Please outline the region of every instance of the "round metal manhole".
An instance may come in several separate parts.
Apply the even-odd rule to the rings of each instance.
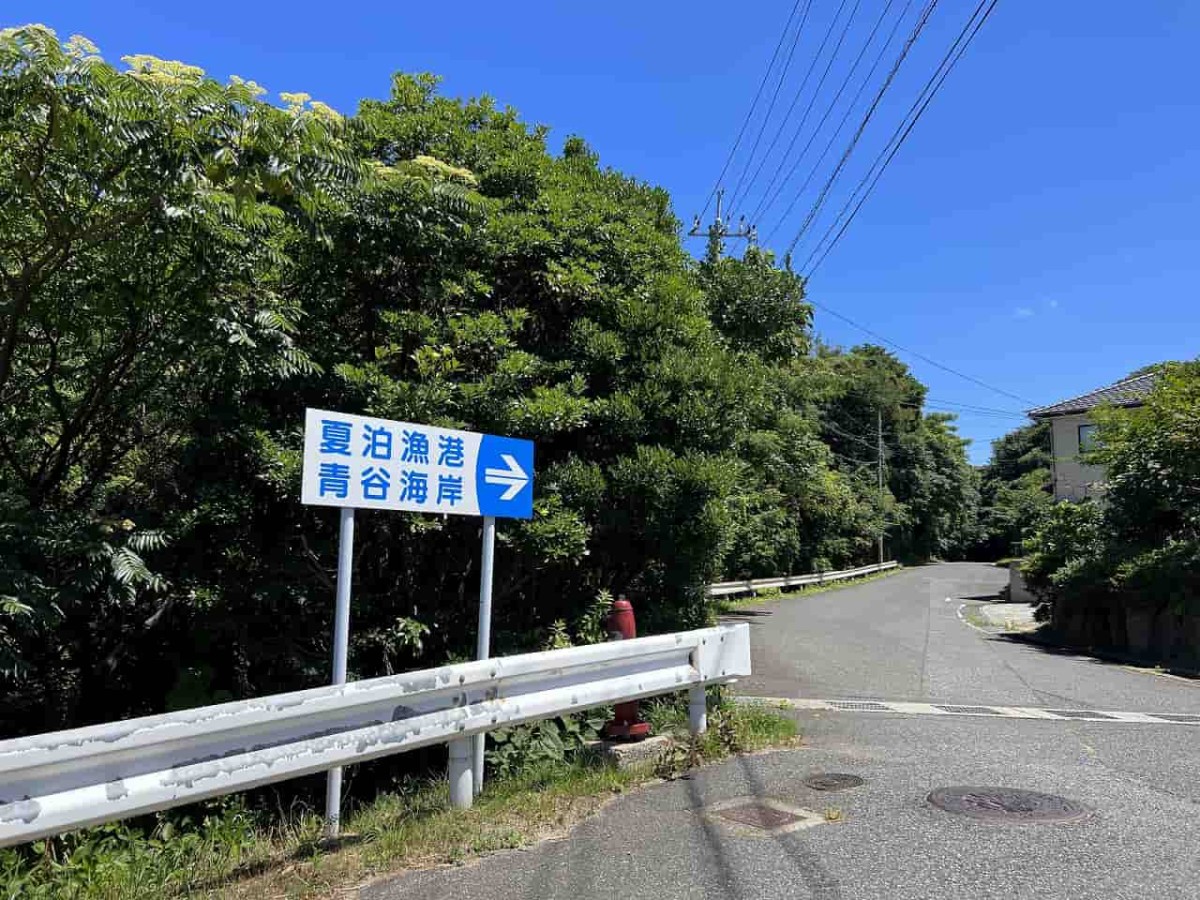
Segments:
[[[958,786],[938,788],[929,794],[926,800],[937,808],[984,822],[1004,824],[1060,824],[1078,821],[1087,817],[1092,812],[1089,808],[1067,798],[1055,795],[1019,789],[999,787],[969,787]]]
[[[815,790],[829,792],[845,790],[863,785],[864,779],[853,774],[835,773],[819,773],[805,778],[803,783],[808,787]]]

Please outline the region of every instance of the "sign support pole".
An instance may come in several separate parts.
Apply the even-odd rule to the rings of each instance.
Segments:
[[[333,640],[333,661],[332,684],[341,685],[346,683],[354,532],[354,507],[341,507],[340,512],[335,622]],[[326,798],[326,834],[328,838],[336,838],[340,830],[340,818],[342,775],[342,767],[328,770]]]
[[[496,519],[492,516],[485,516],[483,520],[482,553],[477,648],[477,659],[482,660],[488,659],[490,655],[490,639],[492,608],[492,594]],[[481,733],[474,737],[473,754],[473,791],[477,797],[483,786],[485,734]]]

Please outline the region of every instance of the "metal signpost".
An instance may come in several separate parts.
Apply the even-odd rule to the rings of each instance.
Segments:
[[[302,503],[337,507],[341,509],[333,656],[333,685],[346,682],[355,508],[483,516],[483,530],[477,658],[489,657],[495,518],[531,518],[532,512],[534,446],[531,441],[308,408],[305,425]],[[452,794],[463,800],[462,794],[477,794],[482,786],[484,741],[482,733],[473,739],[471,767],[462,766],[462,745],[452,747]],[[336,836],[340,828],[341,767],[329,770],[326,805],[328,835]]]

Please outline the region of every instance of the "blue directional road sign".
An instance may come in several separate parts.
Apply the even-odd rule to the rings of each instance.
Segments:
[[[306,412],[302,502],[319,505],[514,518],[531,518],[534,471],[534,447],[531,441],[314,409]]]
[[[532,510],[534,446],[529,440],[483,435],[476,465],[476,491],[480,516],[531,518]]]

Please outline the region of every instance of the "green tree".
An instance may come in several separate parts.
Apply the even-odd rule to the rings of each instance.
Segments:
[[[303,411],[307,405],[528,437],[538,444],[534,519],[503,523],[495,595],[497,653],[543,646],[557,633],[595,633],[597,597],[630,594],[645,631],[701,625],[714,614],[704,585],[729,574],[767,575],[867,562],[883,529],[907,556],[952,555],[968,537],[975,482],[951,422],[921,414],[924,389],[901,362],[878,348],[815,349],[804,283],[762,251],[692,260],[665,191],[610,169],[576,136],[551,153],[546,132],[485,97],[462,101],[439,96],[436,77],[396,75],[389,95],[345,118],[297,93],[272,106],[250,82],[217,83],[184,64],[137,57],[118,70],[80,40],[63,46],[45,29],[20,28],[0,38],[0,227],[0,494],[0,685],[6,730],[21,732],[314,685],[327,679],[337,516],[298,503]],[[462,517],[362,513],[356,542],[351,675],[362,678],[464,657],[472,651],[478,580],[479,522]],[[875,411],[883,415],[888,485],[879,492],[874,465]]]
[[[996,559],[1020,554],[1021,542],[1032,533],[1053,504],[1051,465],[1050,424],[1044,421],[1019,428],[993,442],[991,459],[981,472],[980,544],[975,552],[984,558]]]
[[[885,518],[889,545],[897,557],[919,559],[960,557],[975,539],[978,479],[965,454],[966,442],[958,436],[950,416],[923,413],[925,387],[913,376],[905,364],[883,348],[865,344],[846,352],[823,347],[820,359],[829,367],[824,395],[819,402],[826,437],[844,471],[853,472],[863,502],[873,503]],[[877,486],[878,444],[882,428],[885,490],[881,497]]]
[[[1076,604],[1106,601],[1195,614],[1200,593],[1200,360],[1164,365],[1156,385],[1141,407],[1099,409],[1094,413],[1100,424],[1098,446],[1092,457],[1107,471],[1103,503],[1057,506],[1030,542],[1034,551],[1024,568],[1048,605],[1060,602]]]
[[[48,725],[104,715],[134,670],[129,664],[143,641],[152,641],[175,594],[142,560],[167,540],[154,515],[128,515],[154,495],[170,496],[173,469],[195,435],[188,413],[222,394],[228,404],[257,385],[305,372],[313,366],[293,338],[299,308],[276,288],[275,275],[286,263],[283,247],[287,233],[312,229],[313,219],[356,174],[359,165],[340,142],[342,123],[332,111],[295,97],[285,110],[259,101],[255,85],[238,80],[221,86],[192,66],[135,56],[122,71],[103,62],[83,38],[61,45],[51,31],[36,26],[0,31],[0,326],[0,557],[0,592],[16,598],[24,610],[13,626],[22,649],[10,670],[24,688],[17,696]]]

